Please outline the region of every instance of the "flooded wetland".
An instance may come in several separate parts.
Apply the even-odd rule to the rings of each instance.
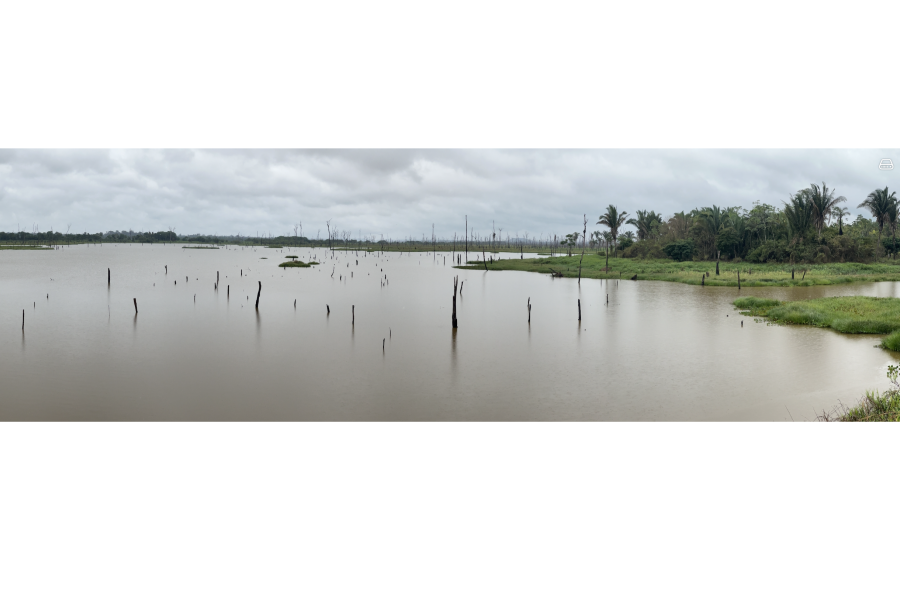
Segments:
[[[556,278],[531,272],[455,270],[451,254],[231,246],[215,249],[186,249],[179,245],[108,245],[74,246],[39,252],[0,252],[0,390],[0,420],[299,421],[666,421],[810,420],[839,403],[854,404],[865,390],[885,387],[884,371],[896,356],[877,347],[881,336],[843,334],[811,327],[774,325],[740,314],[731,302],[741,294],[791,300],[843,295],[900,296],[897,282],[790,288],[703,287],[669,282]],[[450,327],[454,275],[463,286],[457,300],[458,330]],[[289,255],[320,263],[307,268],[279,268]]]

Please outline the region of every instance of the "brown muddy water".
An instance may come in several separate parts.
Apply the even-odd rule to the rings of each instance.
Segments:
[[[53,251],[0,251],[0,420],[259,421],[764,421],[809,420],[840,403],[854,404],[866,389],[886,388],[885,369],[898,357],[878,348],[879,336],[847,335],[809,327],[768,325],[740,315],[730,302],[740,294],[792,299],[857,294],[897,297],[898,283],[802,288],[711,288],[664,282],[556,279],[532,273],[459,271],[442,255],[350,252],[309,249],[224,248],[216,250],[191,250],[172,245],[71,246]],[[458,302],[459,330],[451,330],[451,302],[454,274],[464,283]],[[323,263],[310,269],[279,269],[287,253]],[[263,283],[258,313],[253,309],[259,281]],[[577,299],[582,300],[582,322],[577,321]]]

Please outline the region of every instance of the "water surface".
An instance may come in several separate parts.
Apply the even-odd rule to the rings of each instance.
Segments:
[[[792,299],[859,294],[898,297],[898,282],[800,288],[747,288],[700,287],[668,282],[555,279],[534,273],[459,271],[441,254],[328,252],[322,249],[223,248],[218,250],[187,250],[175,245],[68,246],[54,251],[0,252],[0,420],[426,420],[542,420],[635,421],[808,420],[840,403],[854,404],[866,389],[886,388],[885,369],[897,357],[876,347],[880,336],[846,335],[811,327],[770,325],[740,316],[730,302],[740,294]],[[323,264],[309,269],[279,269],[286,254],[315,257]],[[464,283],[458,302],[459,330],[450,328],[454,274]],[[259,282],[263,283],[258,313],[253,307]],[[582,321],[578,321],[577,300],[582,299]],[[533,306],[528,324],[527,298]]]

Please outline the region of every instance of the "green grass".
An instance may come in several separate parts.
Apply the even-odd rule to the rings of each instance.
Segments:
[[[737,298],[734,302],[735,306],[747,315],[764,318],[777,323],[810,325],[815,327],[830,328],[842,333],[855,334],[890,334],[882,341],[882,347],[891,350],[900,350],[900,298],[881,298],[862,296],[846,296],[787,302],[770,299],[746,297]]]
[[[734,305],[738,308],[744,310],[753,310],[766,309],[771,307],[780,305],[781,301],[775,299],[752,297],[741,297],[734,300]]]
[[[285,262],[279,264],[279,267],[295,267],[306,268],[312,265],[318,265],[319,263],[314,261],[307,263],[300,261],[295,261],[291,261]]]
[[[678,262],[666,259],[650,259],[646,260],[617,258],[609,258],[609,271],[605,270],[606,260],[604,256],[592,253],[584,255],[582,277],[596,279],[629,279],[636,274],[638,280],[658,280],[700,285],[737,287],[739,270],[741,287],[785,287],[841,284],[859,282],[900,281],[900,264],[883,262],[869,264],[855,263],[835,263],[795,265],[793,279],[789,264],[764,264],[720,262],[720,275],[715,275],[715,261],[696,261]],[[566,277],[577,277],[580,255],[526,259],[507,259],[487,264],[487,269],[496,271],[509,270],[550,274],[554,270]],[[478,260],[469,260],[467,264],[456,269],[485,270],[480,255]],[[708,272],[710,277],[703,277]]]
[[[840,421],[857,422],[893,422],[900,421],[900,392],[896,390],[890,390],[884,393],[867,392],[858,405],[848,409],[838,416]],[[826,414],[822,420],[831,420]]]
[[[0,250],[51,250],[52,248],[45,246],[30,246],[26,245],[18,246],[6,246],[0,245]]]

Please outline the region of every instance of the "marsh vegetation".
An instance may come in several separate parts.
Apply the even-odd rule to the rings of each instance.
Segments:
[[[739,273],[741,287],[785,287],[845,284],[859,282],[900,281],[900,261],[884,261],[876,263],[836,263],[797,265],[774,263],[759,264],[737,263],[720,263],[718,276],[715,261],[676,261],[669,259],[608,258],[603,254],[586,254],[582,264],[579,256],[557,256],[496,261],[487,265],[487,270],[506,271],[520,271],[549,274],[558,273],[565,277],[577,278],[580,264],[582,278],[603,279],[629,279],[636,275],[638,280],[668,281],[696,285],[737,287]],[[485,270],[482,261],[472,260],[460,269]]]
[[[864,296],[839,296],[797,301],[782,301],[771,298],[743,297],[735,299],[734,305],[746,315],[764,318],[771,322],[829,328],[842,333],[853,334],[875,334],[888,335],[881,344],[884,348],[895,351],[900,351],[900,298],[883,298]]]

